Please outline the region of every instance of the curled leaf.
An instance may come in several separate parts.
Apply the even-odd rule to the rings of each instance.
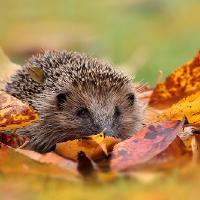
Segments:
[[[45,81],[45,77],[44,72],[40,67],[34,66],[29,66],[28,65],[27,70],[30,76],[35,82],[42,83]]]
[[[92,135],[85,138],[90,139],[94,140],[97,144],[100,144],[104,141],[105,137],[104,131],[107,129],[104,129],[101,133],[94,135]]]
[[[35,113],[33,109],[26,104],[23,103],[19,100],[2,91],[0,91],[0,130],[9,130],[18,128],[29,125],[31,123],[39,119],[39,118],[38,114]]]
[[[91,179],[89,178],[94,178],[95,180],[95,168],[93,162],[86,156],[84,152],[80,151],[78,154],[78,160],[77,158],[78,164],[77,168],[79,172],[83,177],[83,178],[87,178],[86,179],[88,178]]]
[[[99,145],[102,149],[106,156],[107,155],[108,155],[107,147],[104,138],[105,140],[105,134],[104,133],[106,129],[105,128],[102,132],[96,135],[89,136],[86,138],[94,140],[98,145],[99,143]]]
[[[56,152],[61,155],[65,157],[73,160],[77,160],[77,156],[80,151],[84,152],[89,159],[97,160],[104,156],[105,156],[105,151],[108,152],[106,151],[110,152],[113,148],[114,145],[120,141],[121,140],[111,137],[105,137],[104,141],[102,142],[106,145],[105,149],[98,143],[92,139],[84,139],[78,140],[78,139],[61,143],[56,144]]]

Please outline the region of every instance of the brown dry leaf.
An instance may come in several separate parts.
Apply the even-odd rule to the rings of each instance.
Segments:
[[[192,127],[192,125],[188,127],[185,127],[183,132],[179,135],[185,146],[187,150],[187,151],[191,151],[192,153],[193,163],[196,164],[200,162],[200,143],[199,126],[196,130],[196,127]]]
[[[97,172],[95,164],[90,158],[88,158],[84,152],[80,151],[77,156],[77,160],[78,164],[77,168],[82,177],[85,181],[95,181],[97,177]]]
[[[100,159],[101,157],[105,155],[104,149],[95,141],[92,139],[83,139],[79,140],[78,139],[74,140],[61,143],[58,143],[56,146],[56,151],[58,154],[70,159],[75,160],[77,160],[77,156],[80,151],[83,151],[86,155],[88,157],[94,160]],[[112,151],[114,145],[118,143],[120,140],[113,137],[105,137],[104,142],[105,146],[106,144],[106,150],[107,148],[108,152]]]
[[[150,106],[158,108],[166,108],[177,102],[184,97],[185,97],[200,90],[200,52],[198,52],[196,56],[193,59],[193,60],[183,65],[176,70],[169,76],[166,78],[165,82],[157,84],[156,88],[155,88],[151,97],[150,104]]]
[[[17,129],[17,128],[26,126],[35,121],[39,118],[38,114],[35,113],[33,109],[26,104],[23,103],[19,100],[2,91],[0,91],[0,130],[6,130]]]
[[[112,182],[118,179],[120,174],[116,172],[108,170],[107,172],[101,170],[103,169],[100,169],[98,163],[96,163],[89,158],[87,157],[85,153],[81,151],[81,152],[78,153],[78,157],[77,162],[78,162],[78,166],[77,168],[83,179],[84,180],[88,182],[94,183],[97,182],[103,183],[108,182]]]
[[[6,133],[2,133],[4,132],[0,133],[0,142],[11,147],[16,148],[21,148],[26,144],[28,143],[29,139],[25,136],[20,135],[13,133],[10,134]]]
[[[163,111],[161,114],[157,115],[157,117],[156,121],[169,120],[180,120],[186,117],[189,123],[196,123],[196,124],[200,123],[200,92],[198,92],[196,93],[185,98],[184,98],[177,103],[173,105],[169,108]]]
[[[191,147],[192,145],[193,159],[193,163],[200,163],[200,135],[196,134],[192,136]]]
[[[188,151],[192,151],[191,140],[192,140],[192,136],[194,135],[193,131],[193,127],[191,126],[187,127],[184,127],[183,131],[179,134],[180,139],[182,140],[187,150]]]

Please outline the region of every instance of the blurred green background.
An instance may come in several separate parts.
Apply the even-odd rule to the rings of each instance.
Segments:
[[[55,1],[43,0],[0,0],[0,45],[8,56],[16,63],[23,64],[30,55],[37,52],[41,49],[64,49],[85,52],[97,57],[104,58],[131,75],[136,74],[136,80],[154,84],[156,83],[159,69],[163,70],[165,76],[169,74],[173,69],[191,59],[200,47],[200,39],[199,35],[200,31],[200,0],[103,0],[99,1],[91,0],[59,0]]]

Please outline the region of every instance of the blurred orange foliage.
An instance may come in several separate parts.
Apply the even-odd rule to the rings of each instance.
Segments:
[[[199,91],[200,87],[200,52],[198,52],[196,56],[193,59],[193,60],[183,65],[174,71],[171,75],[166,78],[165,82],[157,84],[155,88],[151,97],[149,105],[156,108],[166,108],[177,102],[184,97],[190,95],[195,92]]]

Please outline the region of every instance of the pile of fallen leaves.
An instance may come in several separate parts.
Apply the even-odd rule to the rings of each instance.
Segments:
[[[127,140],[121,141],[115,138],[105,136],[104,132],[85,138],[57,144],[55,151],[43,154],[28,150],[24,148],[28,142],[28,138],[20,136],[15,133],[16,129],[26,126],[35,121],[39,118],[32,108],[2,91],[0,93],[0,172],[4,174],[13,173],[21,173],[23,168],[23,173],[32,174],[41,174],[69,180],[85,180],[102,182],[115,180],[124,177],[130,177],[140,180],[144,178],[143,174],[153,174],[155,175],[159,173],[166,174],[175,168],[183,169],[191,165],[199,166],[200,157],[200,51],[191,61],[180,67],[176,70],[162,83],[158,83],[154,89],[146,88],[140,95],[141,100],[148,103],[147,110],[145,114],[146,123],[146,127]]]

